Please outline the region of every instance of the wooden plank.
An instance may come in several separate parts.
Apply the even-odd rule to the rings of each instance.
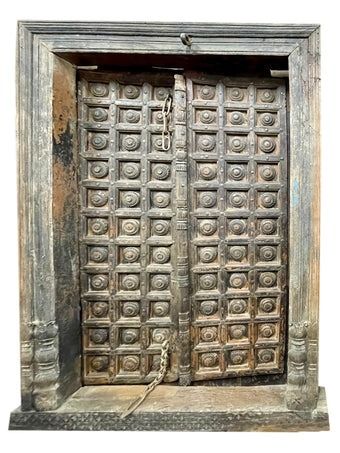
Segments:
[[[53,229],[53,249],[55,284],[55,314],[58,327],[63,333],[59,338],[59,362],[60,370],[58,392],[61,399],[66,398],[80,387],[80,309],[78,250],[78,163],[77,130],[76,87],[76,71],[73,65],[55,56],[53,60],[53,99],[52,104],[53,128],[52,207]]]
[[[183,22],[172,23],[150,22],[80,22],[30,21],[19,21],[20,26],[24,26],[34,33],[65,34],[78,34],[86,32],[88,34],[105,34],[130,35],[134,36],[140,34],[150,36],[158,36],[165,35],[172,36],[184,31],[189,34],[193,34],[197,36],[213,37],[218,36],[232,37],[237,36],[245,36],[253,38],[258,37],[278,37],[307,38],[318,26],[314,24],[250,24],[215,23]]]
[[[233,387],[228,389],[222,388],[204,388],[204,393],[201,387],[183,387],[160,385],[154,391],[134,413],[125,419],[121,419],[120,415],[134,397],[140,396],[141,386],[124,386],[116,387],[102,386],[81,388],[61,409],[43,414],[35,412],[24,413],[19,411],[11,412],[10,430],[40,429],[47,430],[116,430],[130,431],[134,430],[173,431],[309,431],[324,431],[329,429],[325,392],[321,390],[318,406],[313,413],[291,411],[286,408],[284,398],[285,386],[269,386],[253,387],[251,393],[247,388]]]

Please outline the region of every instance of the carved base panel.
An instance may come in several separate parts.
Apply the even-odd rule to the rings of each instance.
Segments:
[[[285,386],[251,387],[251,391],[245,387],[222,388],[218,387],[205,388],[195,387],[181,387],[170,385],[160,385],[134,413],[125,419],[120,418],[121,413],[135,397],[141,394],[145,386],[112,386],[90,386],[81,388],[62,406],[58,410],[46,412],[23,412],[19,409],[11,413],[9,430],[66,430],[165,431],[329,431],[329,425],[325,389],[320,387],[318,406],[313,412],[300,412],[288,410],[285,403]]]

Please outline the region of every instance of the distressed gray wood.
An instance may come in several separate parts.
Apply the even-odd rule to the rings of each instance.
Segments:
[[[286,39],[295,38],[307,38],[319,26],[314,24],[246,24],[215,23],[185,22],[168,23],[154,22],[66,22],[41,21],[20,21],[20,24],[35,34],[59,34],[69,35],[85,33],[88,34],[113,34],[122,35],[163,36],[161,35],[177,36],[179,32],[185,30],[189,35],[198,36],[202,36],[210,38],[219,36],[236,38],[246,36],[252,38],[261,37],[268,38],[282,38]]]
[[[230,388],[205,388],[203,392],[201,387],[181,387],[164,385],[157,387],[144,403],[130,416],[122,420],[120,415],[133,399],[140,395],[141,390],[140,386],[108,386],[84,387],[74,394],[62,408],[47,413],[12,411],[10,425],[10,430],[117,430],[130,431],[134,430],[171,431],[323,431],[329,430],[327,408],[324,389],[321,390],[317,408],[312,412],[297,412],[287,409],[285,403],[285,386],[253,387],[251,393],[245,388],[236,387]]]
[[[320,177],[319,94],[319,30],[317,30],[289,56],[290,94],[290,184],[291,188],[290,207],[289,289],[290,293],[289,334],[290,341],[289,347],[287,401],[288,407],[298,410],[312,410],[317,403],[318,393],[318,321],[319,299],[319,217]]]
[[[174,97],[174,138],[173,149],[175,154],[176,188],[176,268],[177,273],[176,280],[177,303],[179,307],[178,322],[180,350],[179,377],[179,385],[189,385],[191,380],[191,369],[190,365],[191,357],[190,315],[189,292],[189,262],[188,251],[189,247],[188,234],[188,160],[187,133],[187,112],[186,81],[184,76],[175,74]]]

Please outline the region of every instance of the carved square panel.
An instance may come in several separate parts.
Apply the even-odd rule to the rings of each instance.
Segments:
[[[201,326],[197,327],[197,340],[198,344],[208,346],[221,344],[220,333],[221,335],[221,329],[220,325],[215,324],[217,325]]]
[[[97,107],[92,107],[88,108],[88,119],[91,123],[92,122],[98,123],[107,122],[109,118],[109,108],[101,106],[95,106]]]
[[[256,300],[256,313],[258,317],[266,317],[275,316],[279,315],[280,305],[280,296],[277,296],[267,295],[264,297],[258,297]]]
[[[195,304],[196,306],[196,318],[199,319],[219,319],[220,317],[219,303],[218,299],[206,299],[202,300],[196,300]]]
[[[226,169],[227,181],[234,183],[241,182],[247,182],[248,180],[248,165],[247,163],[243,163],[239,162],[241,163],[227,163],[226,165]]]
[[[140,262],[140,246],[132,244],[130,245],[119,246],[118,253],[118,264],[139,264]]]
[[[129,107],[124,108],[120,107],[122,108],[119,108],[118,117],[118,122],[121,123],[128,123],[125,125],[129,125],[133,126],[136,125],[140,125],[141,123],[142,118],[141,109]]]
[[[249,231],[249,219],[247,218],[227,218],[227,233],[232,237],[244,237],[248,235]]]
[[[198,227],[198,235],[203,238],[207,239],[217,237],[218,227],[218,219],[214,218],[199,218],[201,219],[197,219]]]
[[[109,347],[109,328],[99,327],[94,327],[96,328],[91,328],[87,329],[87,336],[86,334],[87,342],[87,347],[92,348],[100,349],[101,348],[105,348]]]
[[[102,237],[106,237],[108,233],[109,227],[109,221],[107,217],[96,217],[92,218],[87,218],[87,233],[89,236]]]
[[[171,235],[171,219],[169,218],[160,218],[162,219],[157,218],[153,218],[152,220],[151,218],[151,234],[154,236],[158,236],[164,238]]]
[[[226,326],[227,332],[227,342],[229,343],[236,344],[249,343],[249,326],[248,322],[243,324],[239,323],[237,324],[231,324]]]
[[[157,300],[155,301],[150,301],[150,318],[152,319],[156,318],[161,319],[164,321],[169,319],[171,312],[171,304],[169,300]]]
[[[196,274],[197,284],[198,291],[217,291],[218,279],[218,273],[216,272],[210,272],[208,273]]]
[[[122,131],[119,135],[119,151],[124,152],[131,152],[131,153],[140,151],[141,143],[141,135],[138,133],[122,133]]]
[[[129,292],[139,292],[141,283],[140,280],[140,275],[137,273],[119,273],[118,275],[117,273],[118,285],[118,291]]]
[[[86,376],[104,377],[108,377],[109,363],[109,356],[105,355],[94,355],[85,355],[84,360],[85,358],[85,372]]]
[[[249,209],[249,195],[247,190],[227,190],[227,209],[230,210],[245,210]]]
[[[107,265],[108,263],[108,258],[109,254],[107,246],[97,245],[99,246],[88,246],[87,249],[87,258],[88,264],[92,264],[97,266],[100,265]]]
[[[149,354],[147,355],[148,367],[147,365],[148,373],[156,374],[154,373],[157,373],[159,371],[161,362],[161,358],[160,354]]]
[[[249,368],[250,366],[250,351],[247,349],[232,349],[234,350],[230,350],[226,351],[226,359],[227,369],[233,370],[240,369]]]
[[[165,155],[169,153],[171,153],[172,149],[166,150],[163,147],[163,142],[161,134],[152,133],[150,136],[149,140],[150,140],[148,148],[148,152],[153,153],[161,153]]]
[[[97,300],[91,301],[86,301],[86,319],[90,320],[107,321],[108,321],[110,316],[109,311],[109,302],[107,301]]]
[[[117,365],[118,371],[117,375],[138,376],[140,375],[141,360],[141,356],[138,354],[129,354],[123,355],[119,354],[117,357]]]
[[[279,348],[275,347],[265,347],[263,348],[256,348],[255,351],[255,369],[258,369],[273,368],[273,366],[277,365],[279,356]]]
[[[140,198],[140,190],[132,189],[134,190],[118,190],[119,207],[122,208],[128,209],[132,209],[139,208],[141,199]]]
[[[198,109],[195,109],[194,113],[194,117],[195,123],[206,129],[210,128],[214,126],[217,127],[218,121],[217,110],[215,109],[202,108]]]
[[[280,171],[279,164],[273,163],[259,164],[258,162],[257,167],[257,178],[259,182],[272,183],[272,182],[277,183],[280,179]]]
[[[171,260],[171,247],[165,246],[153,246],[155,247],[150,247],[149,259],[151,264],[163,265],[164,264],[169,264]]]
[[[226,101],[229,102],[242,103],[246,103],[249,101],[249,97],[247,88],[242,87],[238,87],[234,86],[236,87],[226,87]]]
[[[90,82],[88,85],[88,90],[87,94],[88,96],[100,99],[101,98],[108,98],[110,94],[109,88],[109,84],[108,83],[100,82]]]
[[[119,236],[136,237],[138,237],[140,233],[140,226],[141,228],[140,222],[141,222],[139,218],[119,218],[118,222],[119,224]]]
[[[225,137],[225,141],[226,151],[227,154],[236,155],[249,155],[250,147],[250,141],[248,135],[249,134],[241,133],[227,133]]]
[[[280,329],[280,323],[278,322],[272,322],[268,321],[268,322],[259,323],[255,324],[255,334],[256,342],[259,343],[275,342],[278,341],[279,337]]]
[[[255,251],[256,255],[256,262],[262,265],[263,264],[269,264],[267,265],[276,264],[280,264],[281,259],[280,252],[280,245],[265,243],[267,244],[257,244],[256,247]]]
[[[206,101],[215,101],[217,97],[217,94],[216,85],[200,84],[194,84],[194,98],[199,100]]]
[[[109,290],[109,276],[108,274],[100,273],[98,273],[93,274],[87,274],[88,282],[88,290],[91,292],[108,292]]]
[[[160,108],[153,108],[149,110],[149,115],[150,115],[149,119],[149,123],[153,125],[160,126],[162,129],[163,125],[163,118],[162,109]]]
[[[260,209],[276,209],[280,208],[279,192],[277,191],[271,191],[267,190],[265,191],[257,191],[257,208]]]
[[[109,193],[107,189],[87,189],[87,201],[88,207],[97,209],[108,208]]]
[[[169,291],[170,289],[170,284],[171,282],[169,273],[164,273],[159,272],[161,273],[150,273],[149,276],[149,291],[153,292]]]
[[[132,327],[124,327],[117,329],[119,330],[118,335],[119,347],[130,348],[140,348],[140,343],[139,345],[140,337],[140,331],[138,328]]]
[[[119,96],[121,99],[125,99],[130,101],[139,100],[141,99],[142,91],[142,90],[141,86],[135,85],[120,85]]]
[[[256,234],[259,236],[267,237],[276,236],[279,234],[279,219],[275,218],[258,218],[256,224]]]
[[[87,161],[88,169],[88,177],[89,179],[98,180],[106,180],[108,176],[109,172],[109,168],[108,161],[106,160],[89,160],[91,161]]]
[[[149,344],[152,348],[156,347],[160,349],[161,349],[163,343],[170,338],[171,333],[170,328],[162,327],[158,327],[154,328],[149,329],[149,336],[150,334],[149,340]]]
[[[225,115],[226,126],[233,127],[249,127],[249,113],[247,109],[243,109],[231,110],[227,109],[229,110],[226,110]]]
[[[248,272],[244,271],[239,271],[241,272],[228,272],[227,281],[227,287],[229,292],[232,292],[245,291],[249,289],[249,279]]]
[[[169,87],[153,87],[153,99],[157,101],[161,101],[161,102],[165,100],[170,93],[171,96],[172,92],[172,89]]]
[[[171,164],[162,162],[151,162],[150,165],[150,170],[151,180],[159,182],[164,181],[168,181],[171,179],[171,175],[172,171]]]
[[[227,263],[230,264],[237,265],[244,264],[248,262],[248,245],[246,244],[234,244],[227,246]]]
[[[273,104],[273,103],[277,102],[277,88],[257,88],[256,91],[256,103],[261,104]]]
[[[88,144],[87,148],[88,152],[92,152],[97,154],[97,156],[101,152],[105,151],[108,149],[109,141],[109,134],[105,132],[88,131]]]
[[[279,125],[279,118],[277,112],[273,111],[268,111],[260,110],[256,112],[256,126],[259,127],[269,128],[274,127],[278,127]]]
[[[196,193],[196,207],[199,209],[217,209],[219,204],[219,202],[217,194],[217,190],[197,190]]]
[[[119,178],[120,180],[133,181],[138,181],[140,180],[141,170],[141,165],[139,161],[119,161]]]
[[[256,152],[257,154],[270,156],[275,156],[279,155],[280,151],[280,146],[279,139],[277,135],[256,135]]]
[[[126,320],[139,320],[140,318],[140,301],[138,300],[130,300],[128,301],[120,301],[119,304],[119,317]]]
[[[268,290],[277,289],[280,284],[278,271],[271,270],[269,271],[257,271],[256,274],[256,286],[258,290]]]
[[[199,371],[206,372],[216,372],[220,371],[221,367],[221,355],[219,351],[210,351],[208,352],[203,352],[198,354],[198,367]]]
[[[225,309],[226,315],[227,317],[232,319],[241,318],[249,318],[250,316],[250,299],[247,297],[233,297],[233,298],[226,300],[225,303],[226,311]]]
[[[207,265],[213,264],[217,263],[218,259],[218,247],[216,246],[212,246],[206,245],[208,246],[201,246],[197,247],[197,260],[200,264]]]
[[[198,164],[197,162],[196,172],[197,176],[196,177],[199,181],[206,182],[211,182],[216,180],[217,176],[217,164],[213,162],[199,162]]]
[[[151,209],[171,209],[171,191],[169,190],[150,190],[150,198],[149,200]]]
[[[195,136],[195,148],[194,152],[199,153],[216,153],[217,151],[216,147],[217,143],[217,140],[216,133],[211,133],[203,132],[201,133],[196,133]]]

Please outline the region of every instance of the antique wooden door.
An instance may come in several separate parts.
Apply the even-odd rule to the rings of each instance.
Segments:
[[[284,368],[286,304],[287,226],[287,145],[285,87],[284,82],[271,79],[231,78],[189,73],[126,74],[82,73],[79,80],[80,226],[83,350],[84,384],[146,383],[157,375],[161,346],[165,339],[170,339],[171,350],[166,382],[178,381],[182,386],[197,381],[260,374],[282,373]]]

